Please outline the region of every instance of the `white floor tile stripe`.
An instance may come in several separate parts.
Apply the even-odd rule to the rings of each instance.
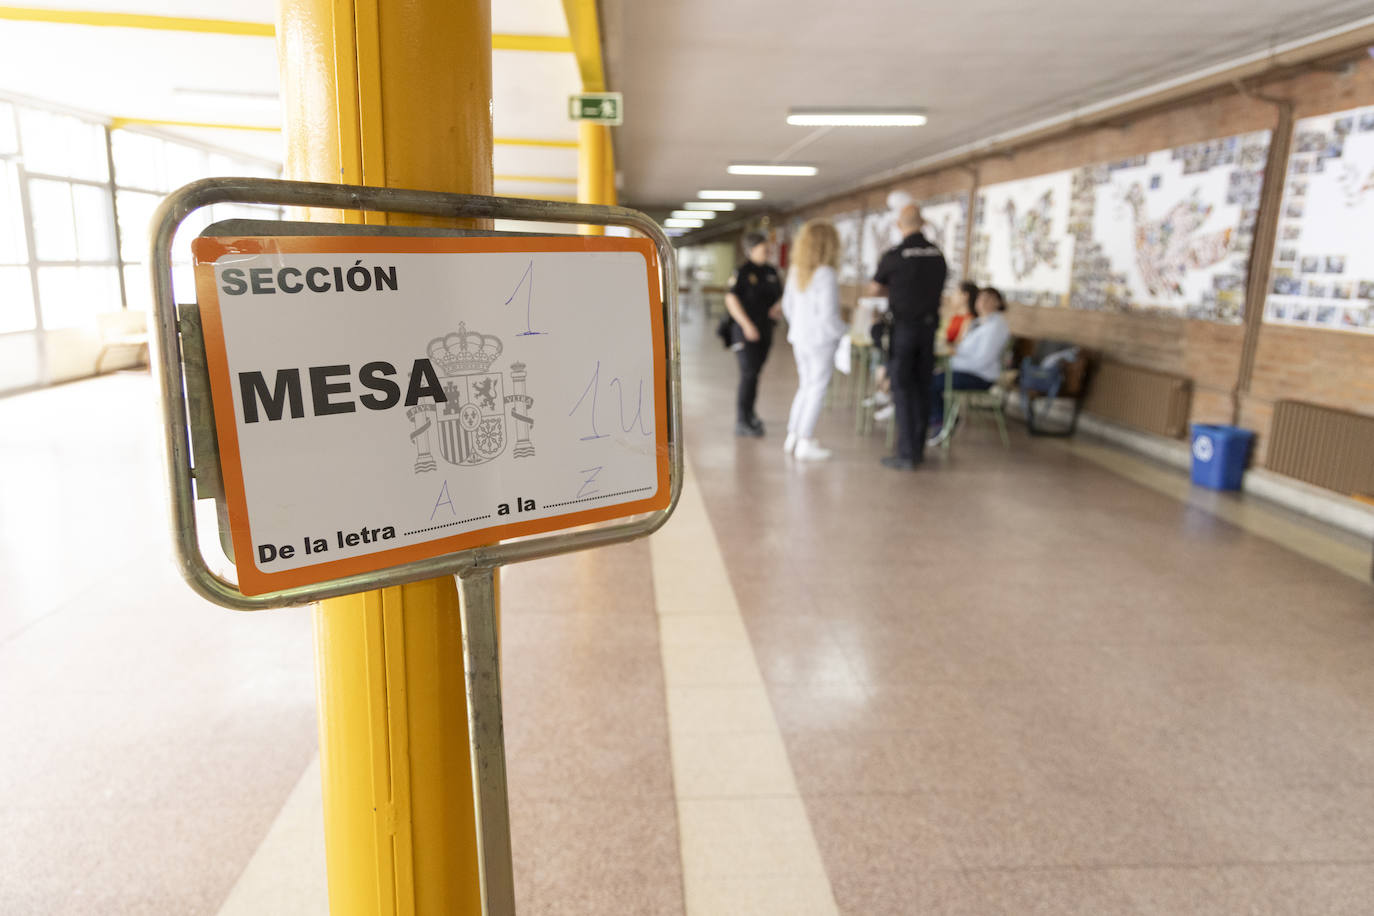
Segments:
[[[666,687],[672,762],[679,817],[687,916],[733,913],[834,916],[838,910],[704,503],[689,471],[675,516],[650,540]]]
[[[323,827],[322,788],[319,761],[316,756],[306,769],[219,911],[219,916],[259,916],[271,913],[280,916],[329,916]]]

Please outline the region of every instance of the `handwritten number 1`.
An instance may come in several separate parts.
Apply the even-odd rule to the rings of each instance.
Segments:
[[[515,336],[534,336],[543,335],[548,332],[532,330],[531,323],[533,273],[533,259],[531,259],[516,288],[507,299],[504,304],[509,305],[523,285],[526,290],[526,330],[519,333]]]
[[[606,434],[599,433],[596,426],[596,411],[598,396],[600,361],[597,361],[595,370],[588,385],[575,405],[569,412],[568,416],[572,416],[587,398],[588,393],[591,393],[592,399],[590,410],[590,422],[592,434],[580,437],[581,441],[587,441],[606,437]]]

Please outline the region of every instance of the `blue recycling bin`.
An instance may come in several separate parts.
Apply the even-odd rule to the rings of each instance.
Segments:
[[[1193,483],[1216,490],[1240,490],[1243,472],[1254,435],[1252,431],[1232,426],[1220,425],[1193,424],[1191,429],[1192,435],[1192,454],[1191,477]]]

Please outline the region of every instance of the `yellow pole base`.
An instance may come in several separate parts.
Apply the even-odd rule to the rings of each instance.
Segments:
[[[338,914],[481,914],[458,589],[453,579],[444,578],[322,601],[315,610],[321,755],[331,913]]]

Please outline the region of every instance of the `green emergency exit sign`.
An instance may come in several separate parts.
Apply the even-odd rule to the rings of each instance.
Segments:
[[[569,96],[569,114],[571,119],[593,121],[613,126],[620,125],[623,120],[623,98],[620,92],[608,92],[604,93],[583,93]]]

